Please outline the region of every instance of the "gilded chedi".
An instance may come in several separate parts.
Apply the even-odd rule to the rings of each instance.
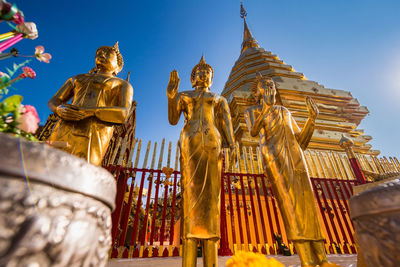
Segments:
[[[342,134],[346,134],[354,140],[355,145],[354,149],[356,153],[360,153],[372,155],[378,155],[379,151],[371,150],[371,145],[367,143],[373,138],[364,134],[362,130],[357,128],[361,121],[369,112],[365,106],[361,106],[356,98],[348,91],[326,88],[316,82],[309,80],[301,73],[295,71],[291,66],[286,64],[274,54],[261,48],[251,33],[244,17],[244,32],[241,53],[233,67],[223,90],[222,95],[227,98],[232,114],[232,119],[236,140],[243,146],[257,146],[258,140],[249,135],[243,115],[244,110],[249,106],[254,105],[255,101],[251,94],[251,85],[256,77],[256,72],[273,79],[277,90],[277,102],[290,110],[300,128],[306,123],[308,114],[304,99],[306,95],[312,97],[319,108],[320,114],[316,121],[315,130],[308,148],[320,150],[344,151],[338,144]]]

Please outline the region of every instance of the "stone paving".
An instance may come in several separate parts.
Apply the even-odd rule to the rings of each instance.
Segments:
[[[120,259],[113,259],[109,261],[106,267],[168,267],[177,267],[181,266],[181,257],[170,257],[166,258],[152,258]],[[328,259],[344,267],[356,267],[357,257],[355,254],[345,254],[343,255],[328,255]],[[274,257],[288,267],[300,267],[300,262],[298,256],[294,255],[295,256],[267,256],[270,257]],[[224,267],[227,260],[231,257],[219,257],[219,267]],[[197,266],[202,267],[202,258],[198,258],[197,262]]]

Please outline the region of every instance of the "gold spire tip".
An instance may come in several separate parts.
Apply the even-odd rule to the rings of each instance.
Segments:
[[[241,0],[240,4],[241,2],[240,11],[240,17],[244,19],[245,19],[245,18],[247,15],[247,13],[243,6],[243,2]]]

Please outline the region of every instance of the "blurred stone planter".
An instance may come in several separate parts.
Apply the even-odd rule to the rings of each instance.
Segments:
[[[371,267],[388,266],[396,267],[400,265],[400,179],[395,179],[390,181],[379,184],[374,187],[360,193],[354,196],[350,199],[350,214],[353,221],[357,238],[358,244],[361,250],[361,254],[366,265]]]
[[[102,168],[90,164],[81,159],[51,147],[45,144],[30,142],[4,134],[0,134],[0,265],[9,267],[18,266],[105,266],[108,258],[108,253],[111,243],[111,212],[114,207],[116,188],[114,177]]]

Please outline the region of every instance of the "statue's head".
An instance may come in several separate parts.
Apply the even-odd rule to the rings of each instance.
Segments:
[[[262,98],[268,103],[275,103],[276,101],[276,90],[274,81],[271,78],[264,76],[259,72],[257,72],[256,77],[256,79],[252,85],[252,94],[253,96],[256,100],[258,103]],[[272,98],[268,101],[267,101],[268,99],[266,98]]]
[[[113,73],[113,75],[115,75],[119,73],[122,69],[123,65],[123,60],[122,56],[119,51],[118,42],[116,42],[114,46],[110,47],[111,46],[104,46],[100,47],[96,50],[96,54],[95,59],[96,69],[103,69],[109,72]]]
[[[200,61],[193,69],[191,73],[191,79],[192,87],[198,87],[196,86],[205,87],[209,88],[212,84],[213,74],[213,69],[210,65],[205,62],[204,56],[202,56]]]

